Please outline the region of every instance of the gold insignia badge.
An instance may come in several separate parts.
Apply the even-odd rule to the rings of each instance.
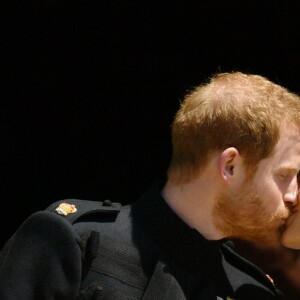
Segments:
[[[66,215],[74,213],[78,210],[77,209],[74,205],[64,202],[65,203],[61,203],[55,210],[59,215],[68,216]]]

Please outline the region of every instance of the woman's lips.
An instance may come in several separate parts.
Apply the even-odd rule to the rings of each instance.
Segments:
[[[299,212],[294,212],[288,219],[287,217],[285,224],[286,228],[287,228],[293,224],[294,220],[298,217],[300,218],[300,216]]]

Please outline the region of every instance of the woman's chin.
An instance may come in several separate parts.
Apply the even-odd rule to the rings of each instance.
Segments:
[[[298,239],[299,240],[290,237],[287,235],[283,235],[281,241],[282,245],[287,248],[300,250],[300,240]]]

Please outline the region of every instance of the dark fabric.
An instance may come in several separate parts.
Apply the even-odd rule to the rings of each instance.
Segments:
[[[77,213],[70,217],[59,216],[53,211],[61,201],[52,205],[50,211],[37,213],[30,217],[7,244],[0,254],[0,299],[6,300],[17,299],[27,300],[32,299],[83,300],[96,299],[129,299],[159,300],[166,299],[203,299],[207,300],[214,299],[283,299],[261,270],[235,253],[232,243],[226,240],[209,241],[202,237],[197,231],[190,228],[170,209],[160,194],[161,185],[157,185],[150,189],[135,205],[122,207],[121,212],[117,206],[111,209],[106,209],[113,204],[106,201],[104,212],[101,212],[102,202],[84,201],[76,200]]]
[[[186,225],[170,208],[161,196],[160,191],[162,186],[158,184],[143,195],[141,199],[133,205],[133,219],[136,225],[132,229],[142,226],[145,231],[159,246],[164,254],[168,259],[173,268],[172,272],[188,299],[201,299],[203,291],[206,291],[206,297],[213,297],[215,300],[217,296],[225,299],[229,297],[236,299],[282,299],[281,295],[261,270],[240,256],[234,251],[232,242],[225,239],[216,241],[208,241],[195,230]]]
[[[39,212],[34,214],[26,220],[9,242],[9,246],[1,253],[2,257],[2,261],[0,272],[0,300],[40,300],[61,299],[70,300],[75,298],[79,288],[81,280],[81,252],[76,240],[76,236],[70,224],[59,216],[49,212]]]

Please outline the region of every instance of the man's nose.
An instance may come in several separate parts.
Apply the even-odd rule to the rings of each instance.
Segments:
[[[296,206],[298,202],[298,199],[299,191],[297,178],[294,178],[292,182],[290,184],[287,191],[284,196],[284,200],[287,204],[288,203],[293,206]]]

